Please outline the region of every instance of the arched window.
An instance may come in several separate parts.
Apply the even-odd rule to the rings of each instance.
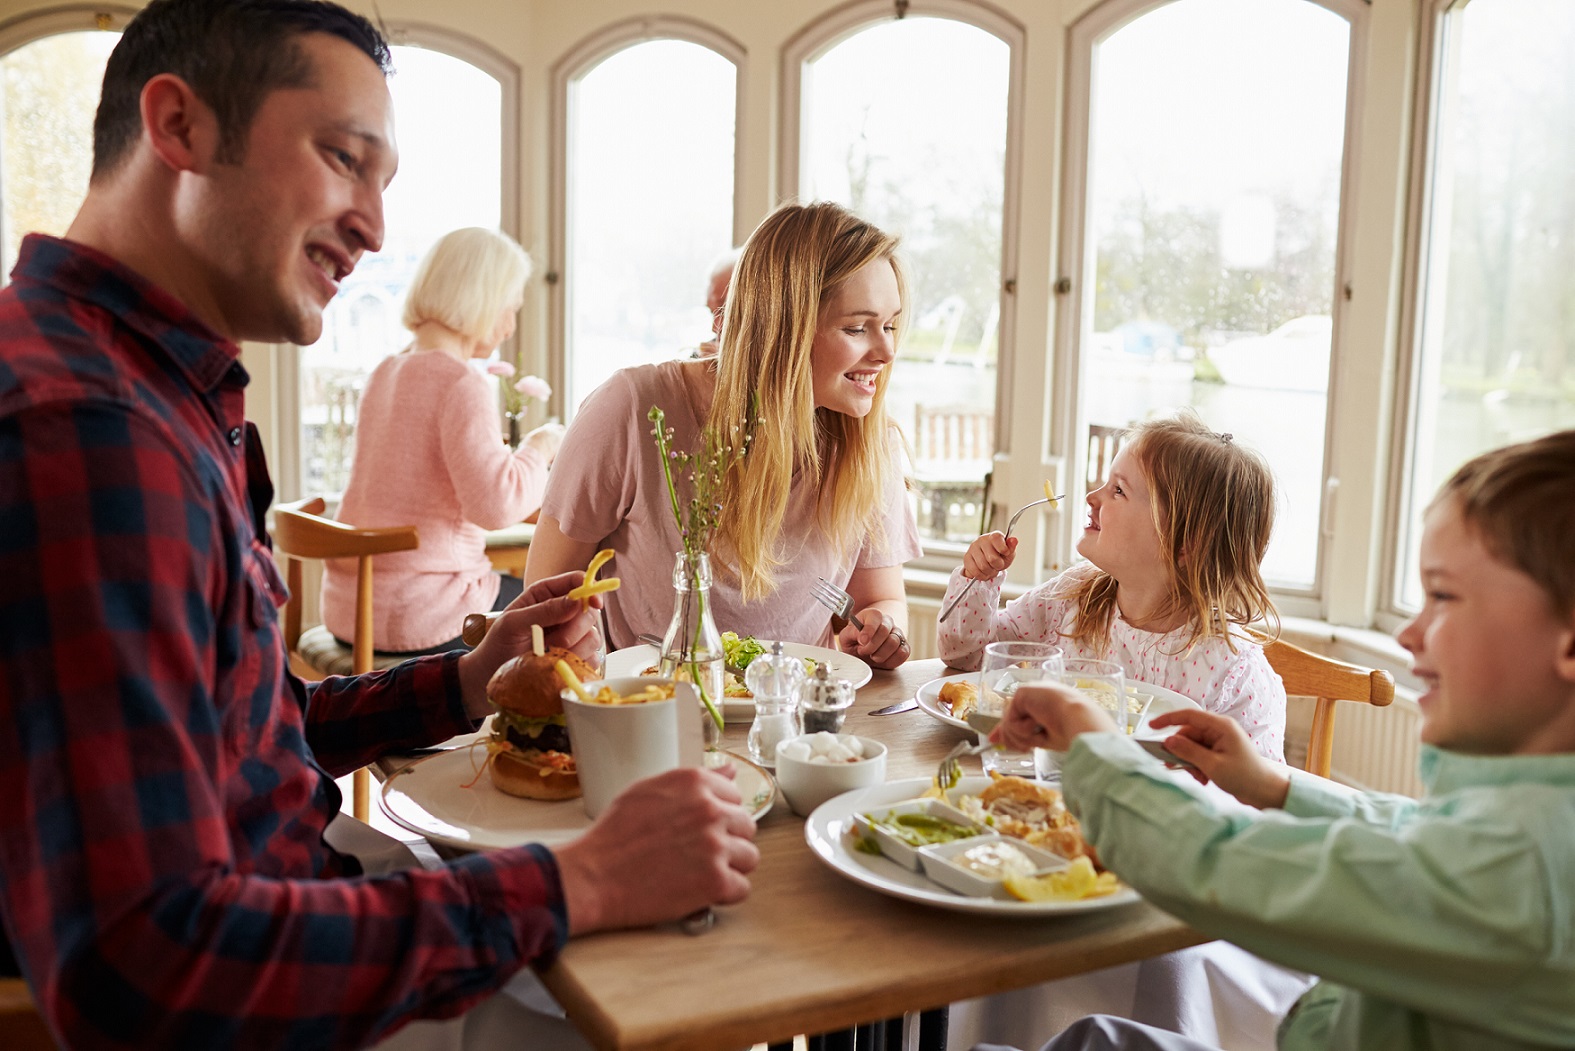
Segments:
[[[1059,387],[1073,396],[1058,436],[1070,453],[1098,446],[1097,436],[1178,406],[1192,406],[1211,427],[1259,450],[1268,458],[1280,486],[1279,514],[1263,572],[1281,593],[1315,595],[1319,585],[1333,351],[1338,347],[1348,106],[1356,67],[1351,58],[1365,5],[1344,0],[1183,0],[1157,5],[1145,0],[1112,0],[1093,11],[1072,29],[1064,269],[1071,295],[1061,323]]]
[[[1434,1],[1425,24],[1425,133],[1417,142],[1422,221],[1418,226],[1410,399],[1394,578],[1395,606],[1404,611],[1418,608],[1423,598],[1416,572],[1422,513],[1438,486],[1467,459],[1489,449],[1575,425],[1575,133],[1575,82],[1569,74],[1569,56],[1575,52],[1575,6],[1561,0],[1474,0],[1470,3]]]
[[[973,4],[913,4],[903,18],[893,18],[888,2],[846,7],[800,33],[785,49],[783,196],[837,201],[900,238],[912,295],[888,395],[888,410],[908,437],[913,452],[920,532],[927,542],[968,541],[979,532],[985,511],[985,477],[992,467],[1011,322],[1002,300],[1011,278],[1008,213],[1016,210],[1007,156],[1013,150],[1014,72],[1022,29]]]
[[[92,160],[92,125],[106,61],[131,13],[113,9],[113,13],[67,10],[30,18],[7,26],[0,38],[0,283],[8,280],[23,236],[33,231],[62,236],[85,196]]]
[[[365,381],[378,362],[405,346],[411,337],[399,323],[406,293],[420,259],[440,236],[459,227],[480,226],[514,232],[513,163],[504,163],[516,129],[517,74],[512,64],[477,44],[428,29],[416,31],[392,30],[394,73],[388,82],[393,100],[400,158],[399,171],[384,197],[386,233],[382,250],[362,259],[325,312],[323,337],[299,351],[299,426],[285,431],[298,436],[299,484],[280,470],[281,493],[339,493],[347,483],[353,449],[356,410]]]
[[[735,228],[736,113],[741,46],[704,26],[677,19],[657,19],[616,26],[581,45],[557,65],[554,258],[563,261],[554,303],[554,331],[561,334],[564,403],[571,415],[585,397],[617,369],[691,354],[711,333],[711,317],[705,306],[708,273],[713,263],[734,244]]]

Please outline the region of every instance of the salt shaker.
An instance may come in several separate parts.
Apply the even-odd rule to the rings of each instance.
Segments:
[[[829,666],[819,662],[813,677],[805,682],[801,691],[801,715],[805,733],[826,732],[835,733],[840,731],[848,709],[854,700],[854,691],[850,680],[829,677]]]
[[[774,766],[777,745],[801,733],[797,710],[797,700],[805,674],[803,660],[783,654],[782,642],[772,643],[770,652],[757,657],[749,663],[745,673],[745,681],[754,698],[755,717],[747,736],[749,754],[756,763],[766,766]]]

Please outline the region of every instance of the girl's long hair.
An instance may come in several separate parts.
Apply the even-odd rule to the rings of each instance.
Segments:
[[[1262,642],[1279,636],[1279,617],[1259,569],[1271,536],[1275,513],[1274,475],[1261,455],[1236,444],[1230,435],[1214,433],[1189,409],[1175,415],[1139,423],[1128,432],[1124,443],[1147,477],[1151,510],[1171,585],[1170,595],[1156,614],[1164,618],[1184,612],[1189,632],[1180,651],[1183,656],[1203,640],[1221,637],[1234,652],[1233,625]],[[1077,602],[1071,639],[1100,653],[1108,647],[1110,623],[1116,609],[1117,581],[1106,572],[1097,570],[1076,574],[1061,596]],[[1261,622],[1267,631],[1247,628]]]
[[[871,263],[887,262],[896,273],[902,305],[908,304],[905,277],[895,255],[897,240],[833,202],[783,206],[764,220],[747,241],[732,279],[719,344],[719,372],[708,424],[736,447],[747,437],[747,453],[737,461],[724,479],[719,527],[712,549],[713,560],[737,577],[746,600],[761,599],[775,589],[775,569],[795,553],[776,549],[795,471],[817,487],[817,527],[839,554],[855,550],[868,538],[885,544],[885,499],[895,469],[884,404],[891,369],[880,371],[871,412],[859,419],[814,406],[812,352],[820,313],[830,293],[845,279]]]

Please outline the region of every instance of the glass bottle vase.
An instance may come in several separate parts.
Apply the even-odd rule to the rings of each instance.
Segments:
[[[724,653],[719,632],[712,616],[709,593],[712,578],[708,555],[700,554],[691,559],[683,551],[676,555],[673,583],[675,594],[673,614],[663,639],[659,669],[662,675],[693,682],[699,696],[704,745],[708,755],[720,750],[723,721]]]

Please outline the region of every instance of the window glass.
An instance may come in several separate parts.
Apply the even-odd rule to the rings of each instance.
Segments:
[[[865,28],[806,63],[803,80],[802,197],[838,201],[886,231],[899,235],[911,293],[898,362],[893,370],[887,408],[907,436],[914,453],[920,532],[927,540],[970,540],[979,533],[984,476],[993,456],[1002,254],[1002,224],[1010,62],[1010,46],[986,31],[958,21],[914,16]]]
[[[1280,487],[1279,514],[1263,572],[1273,585],[1310,590],[1317,572],[1349,44],[1349,23],[1328,10],[1302,0],[1179,0],[1142,16],[1096,44],[1092,103],[1080,394],[1083,422],[1094,435],[1179,406],[1193,405],[1207,423],[1266,454]]]
[[[1402,549],[1396,562],[1399,605],[1415,609],[1422,599],[1416,573],[1421,514],[1439,485],[1467,459],[1486,450],[1575,425],[1575,177],[1575,79],[1570,76],[1569,56],[1575,53],[1575,5],[1565,0],[1476,0],[1445,18],[1438,57],[1439,78],[1430,174],[1432,193],[1419,307],[1419,344]]]
[[[107,57],[119,39],[119,32],[84,31],[58,34],[33,41],[0,57],[0,85],[3,89],[3,124],[0,128],[0,195],[4,236],[0,264],[0,281],[8,280],[23,236],[32,231],[62,236],[85,197],[92,160],[92,125]]]
[[[711,316],[705,305],[710,265],[730,247],[733,235],[736,69],[731,61],[705,46],[666,38],[633,45],[610,56],[571,83],[568,134],[566,274],[566,367],[571,411],[616,369],[690,354],[711,335]]]
[[[400,324],[404,296],[422,255],[445,233],[464,226],[499,227],[501,214],[502,94],[497,79],[461,59],[415,46],[393,47],[394,75],[389,79],[400,158],[398,173],[384,196],[386,232],[382,251],[363,257],[325,313],[323,337],[300,353],[300,412],[303,492],[335,494],[343,491],[351,465],[356,409],[367,376],[383,357],[401,350],[411,338]]]

